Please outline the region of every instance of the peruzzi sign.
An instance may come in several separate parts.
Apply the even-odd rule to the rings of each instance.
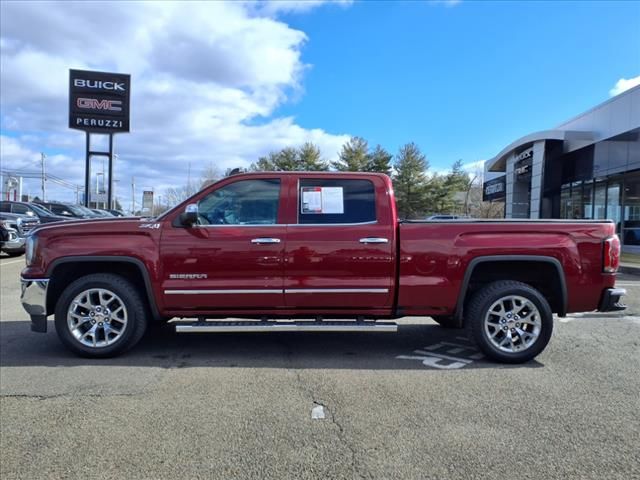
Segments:
[[[69,128],[99,133],[110,133],[129,132],[130,79],[130,75],[112,73],[76,70],[70,70],[69,115]]]

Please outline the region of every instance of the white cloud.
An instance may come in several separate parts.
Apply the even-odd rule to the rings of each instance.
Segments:
[[[484,165],[486,160],[481,160],[473,162],[462,164],[463,171],[464,170],[473,175],[482,173],[484,169]]]
[[[636,86],[640,85],[640,75],[629,79],[621,78],[617,81],[615,85],[609,92],[610,96],[615,96],[619,94]]]
[[[102,2],[2,2],[0,14],[0,104],[0,125],[3,131],[1,159],[3,169],[13,169],[27,165],[37,166],[40,151],[49,152],[48,165],[50,172],[78,184],[83,183],[84,153],[84,134],[67,129],[68,101],[68,69],[73,68],[123,72],[132,74],[131,133],[116,136],[115,148],[119,156],[114,177],[120,179],[120,193],[126,198],[129,190],[122,187],[134,176],[157,190],[186,182],[189,162],[193,179],[211,164],[222,170],[229,167],[246,166],[268,151],[310,140],[318,144],[327,159],[333,159],[348,136],[328,133],[320,128],[304,129],[290,117],[278,117],[277,108],[303,92],[303,75],[309,66],[302,60],[302,50],[307,40],[306,34],[277,19],[277,13],[304,12],[324,2],[277,2],[261,4],[210,2],[112,2],[107,9]],[[52,188],[51,195],[66,200],[75,199],[74,192]]]
[[[324,4],[338,5],[343,7],[352,4],[354,0],[272,0],[270,1],[257,2],[253,1],[247,2],[247,6],[262,14],[269,15],[276,15],[280,13],[303,13]]]

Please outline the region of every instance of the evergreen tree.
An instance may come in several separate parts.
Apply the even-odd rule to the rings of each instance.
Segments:
[[[298,170],[303,171],[325,171],[329,169],[327,163],[322,160],[319,147],[310,142],[305,142],[298,150]]]
[[[418,218],[423,215],[428,209],[428,205],[426,205],[428,183],[427,172],[429,168],[429,164],[425,156],[416,144],[412,142],[401,147],[396,157],[395,170],[395,174],[393,177],[394,189],[400,218],[405,219]]]
[[[360,137],[352,137],[348,142],[344,144],[340,153],[338,161],[332,162],[332,167],[339,171],[368,171],[366,170],[369,160],[368,149],[368,145],[367,141]]]
[[[469,173],[462,168],[463,164],[462,160],[457,160],[452,166],[451,172],[447,175],[445,181],[448,188],[452,191],[456,192],[467,191],[469,187],[470,179]]]
[[[277,152],[271,152],[265,157],[260,157],[257,162],[253,163],[249,169],[253,171],[323,171],[328,170],[328,164],[321,159],[321,153],[319,148],[311,142],[307,142],[298,148],[287,147]]]
[[[368,154],[367,164],[366,165],[364,171],[371,172],[376,172],[383,173],[390,176],[392,168],[391,163],[393,156],[378,144],[375,149]]]

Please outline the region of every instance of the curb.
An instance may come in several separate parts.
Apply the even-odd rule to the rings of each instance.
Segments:
[[[628,265],[620,265],[618,270],[621,274],[622,273],[640,276],[640,265],[630,265],[626,264]]]

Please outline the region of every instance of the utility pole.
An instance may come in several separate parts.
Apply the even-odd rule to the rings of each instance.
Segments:
[[[135,215],[135,181],[134,177],[132,177],[131,184],[132,193],[131,200],[131,211],[132,215]]]
[[[41,183],[42,197],[42,201],[45,202],[46,200],[46,183],[45,162],[46,157],[45,153],[41,152]]]

